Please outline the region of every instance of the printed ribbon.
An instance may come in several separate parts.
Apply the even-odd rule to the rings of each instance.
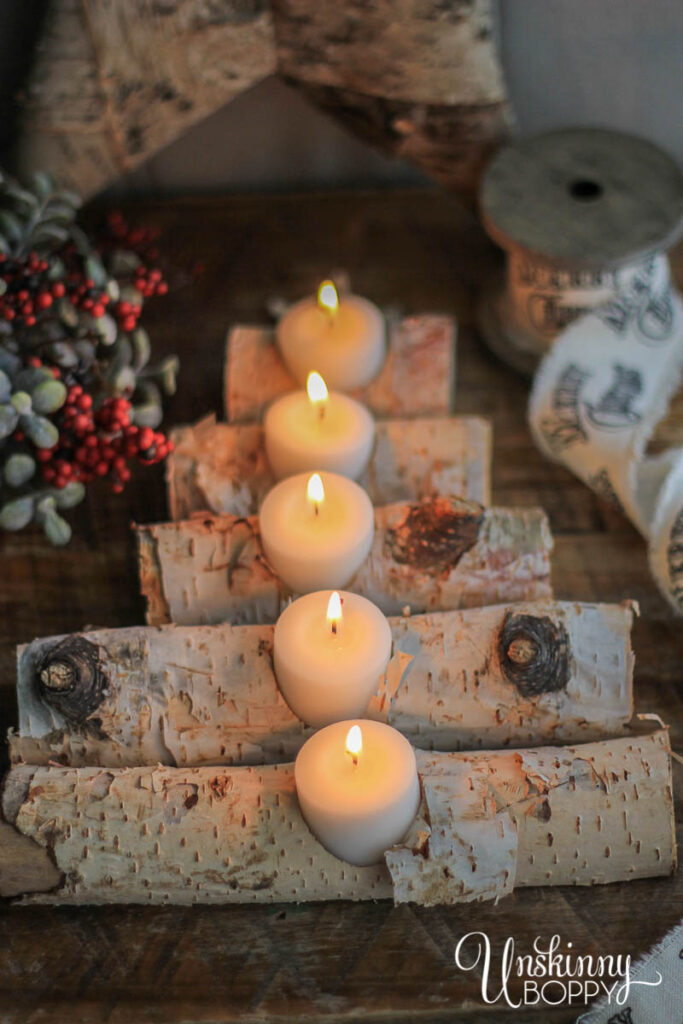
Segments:
[[[537,371],[529,404],[529,423],[538,446],[550,458],[564,464],[600,496],[608,500],[625,513],[648,541],[651,570],[662,592],[676,610],[683,614],[683,448],[672,449],[659,456],[647,457],[644,451],[658,421],[665,415],[671,397],[678,387],[683,366],[683,304],[671,283],[667,257],[657,254],[634,266],[613,272],[615,289],[605,302],[605,292],[592,281],[582,297],[583,303],[600,302],[559,333]],[[567,304],[576,310],[581,281],[574,281]],[[524,302],[523,289],[514,296],[515,303],[532,311],[531,302]]]

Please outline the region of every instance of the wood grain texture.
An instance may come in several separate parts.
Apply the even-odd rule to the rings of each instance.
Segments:
[[[509,935],[527,953],[535,936],[556,931],[582,953],[642,953],[683,917],[683,875],[584,889],[530,889],[514,893],[500,903],[430,909],[391,906],[390,902],[270,907],[174,908],[5,908],[0,960],[0,1006],[8,1024],[70,1024],[76,1015],[85,1024],[211,1022],[356,1024],[362,1018],[383,1024],[520,1024],[520,1012],[482,1005],[479,975],[455,969],[454,944],[467,932],[480,929],[490,935],[497,956]],[[683,697],[680,686],[683,633],[652,584],[641,539],[629,524],[563,468],[546,463],[534,447],[525,422],[527,384],[483,349],[473,333],[473,297],[483,274],[495,264],[496,254],[474,222],[444,194],[422,191],[150,202],[126,210],[134,221],[152,223],[164,229],[163,247],[179,266],[201,259],[207,270],[189,287],[178,273],[170,296],[145,308],[145,320],[158,356],[178,352],[183,362],[180,390],[169,406],[169,422],[186,423],[222,409],[221,369],[227,324],[263,321],[264,296],[277,292],[292,299],[312,291],[327,267],[343,265],[352,271],[355,290],[382,305],[400,303],[406,315],[430,309],[456,315],[459,323],[457,415],[491,416],[494,425],[493,496],[496,505],[545,506],[554,532],[553,579],[557,596],[567,600],[639,601],[641,614],[634,624],[636,712],[658,712],[671,724],[673,749],[683,750]],[[166,516],[163,471],[157,467],[136,474],[133,484],[118,498],[97,487],[73,514],[74,540],[68,550],[51,549],[39,532],[0,537],[3,572],[0,584],[0,709],[4,726],[16,725],[15,644],[82,628],[86,622],[108,627],[140,624],[145,614],[136,581],[135,547],[128,523],[158,521]],[[542,1014],[549,1024],[574,1024],[579,1009],[564,1007]],[[683,768],[674,764],[674,786],[680,822]],[[683,285],[683,249],[672,258],[678,282]],[[521,997],[519,979],[512,979],[512,996]]]
[[[273,663],[273,626],[208,626],[137,627],[42,639],[18,650],[19,733],[10,737],[11,759],[16,763],[96,766],[259,764],[291,761],[312,731],[288,707],[279,690]],[[393,642],[390,662],[369,702],[366,716],[387,722],[405,734],[416,747],[444,751],[589,741],[620,735],[631,718],[633,658],[630,639],[633,610],[627,605],[588,605],[546,601],[390,619]],[[45,675],[68,668],[75,675],[67,692],[45,686]],[[528,658],[515,660],[514,643],[532,644]],[[89,688],[94,663],[100,685]]]

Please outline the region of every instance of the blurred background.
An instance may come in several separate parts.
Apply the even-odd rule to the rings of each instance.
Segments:
[[[639,134],[655,142],[683,163],[682,67],[683,5],[679,0],[572,0],[520,0],[514,3],[498,0],[497,27],[503,69],[518,129],[522,134],[577,124],[607,126]],[[377,187],[426,182],[422,173],[402,161],[386,158],[313,106],[297,91],[271,75],[189,130],[111,187],[116,195],[197,191],[283,191],[330,187]],[[48,4],[43,0],[4,0],[0,5],[0,76],[2,161],[10,167],[15,97],[30,65],[32,53]]]

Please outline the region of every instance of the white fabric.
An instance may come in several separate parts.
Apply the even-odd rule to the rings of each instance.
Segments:
[[[681,1024],[683,1020],[683,922],[668,933],[655,948],[631,967],[629,986],[616,991],[611,1002],[600,1000],[578,1018],[576,1024]]]
[[[602,497],[620,507],[648,541],[651,569],[660,588],[677,612],[683,613],[683,447],[667,451],[662,457],[644,457],[645,446],[679,384],[683,360],[683,307],[680,297],[671,285],[667,257],[660,255],[619,273],[620,291],[609,300],[584,315],[559,334],[537,371],[529,406],[529,420],[535,440],[545,454],[568,467]]]

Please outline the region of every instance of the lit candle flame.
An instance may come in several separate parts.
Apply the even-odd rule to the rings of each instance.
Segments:
[[[359,757],[362,751],[362,734],[360,726],[355,725],[350,728],[346,738],[346,751],[351,757],[354,765],[357,765]]]
[[[307,498],[313,505],[315,513],[318,516],[320,504],[323,502],[325,495],[322,480],[318,473],[313,473],[308,481],[307,488]]]
[[[327,614],[327,620],[330,624],[332,634],[336,635],[342,619],[342,604],[340,596],[338,592],[334,591],[331,595],[328,603]]]
[[[318,408],[319,415],[322,419],[324,415],[328,398],[328,390],[325,382],[323,378],[319,373],[313,371],[308,374],[306,388],[308,397],[313,406]]]
[[[326,280],[321,283],[318,290],[317,300],[319,309],[328,314],[331,321],[337,313],[339,301],[337,289],[332,281]]]

